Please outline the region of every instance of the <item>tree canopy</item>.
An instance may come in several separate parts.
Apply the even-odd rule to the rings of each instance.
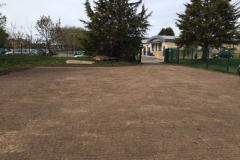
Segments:
[[[61,28],[60,18],[55,24],[51,19],[49,15],[48,17],[43,15],[44,16],[41,16],[39,20],[37,20],[35,27],[36,29],[39,33],[39,35],[43,41],[44,42],[46,43],[48,50],[50,50],[51,46],[54,42],[56,44],[60,43],[61,39],[61,33],[62,35]]]
[[[168,28],[162,28],[162,30],[157,34],[160,35],[173,36],[175,36],[175,34],[172,28],[170,27],[166,27]]]
[[[92,10],[89,0],[86,0],[85,5],[86,11],[89,21],[79,20],[85,24],[86,29],[84,38],[80,38],[80,40],[86,50],[88,51],[93,50],[96,54],[109,55],[118,55],[124,53],[127,55],[132,54],[136,54],[141,44],[141,38],[143,38],[150,25],[148,19],[152,13],[147,13],[147,10],[143,4],[142,6],[142,0],[138,0],[137,2],[129,2],[129,0],[98,0],[94,1],[95,6]],[[138,12],[140,5],[141,7],[140,12]]]
[[[0,46],[3,47],[4,43],[8,36],[8,34],[6,32],[5,28],[7,19],[6,16],[5,16],[0,13]],[[0,8],[1,7],[6,4],[0,4]]]
[[[22,31],[23,27],[18,28],[16,23],[11,23],[11,25],[9,29],[8,30],[9,40],[11,41],[11,45],[13,48],[18,47],[20,47],[23,42],[24,38],[24,32]]]
[[[178,18],[176,24],[178,28],[179,28],[181,32],[179,38],[175,42],[178,46],[182,47],[186,47],[201,46],[204,50],[203,54],[202,59],[206,59],[207,55],[207,48],[212,47],[216,47],[216,48],[220,47],[224,44],[233,44],[235,41],[235,37],[238,35],[237,30],[239,27],[238,18],[240,17],[239,10],[239,2],[234,2],[236,3],[230,4],[231,0],[191,0],[190,3],[185,4],[186,9],[184,13],[178,14]]]
[[[63,45],[64,48],[74,48],[74,42],[75,44],[76,49],[80,50],[84,50],[83,49],[81,42],[80,44],[78,39],[83,36],[85,30],[83,28],[70,26],[64,26],[66,27],[62,27],[62,31]],[[74,35],[75,37],[75,42],[74,39]]]
[[[0,45],[2,48],[4,44],[6,39],[8,38],[8,35],[5,30],[6,29],[0,28]]]

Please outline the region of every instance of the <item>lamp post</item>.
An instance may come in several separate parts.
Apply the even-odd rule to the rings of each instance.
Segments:
[[[76,41],[75,36],[78,34],[76,33],[71,33],[73,36],[73,47],[74,45],[73,55],[75,53],[75,49]]]

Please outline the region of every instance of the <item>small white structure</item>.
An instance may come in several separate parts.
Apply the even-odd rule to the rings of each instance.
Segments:
[[[164,49],[167,48],[173,48],[177,47],[174,41],[177,37],[173,36],[158,35],[150,38],[146,38],[142,40],[142,47],[143,45],[142,51],[142,55],[148,56],[153,55],[157,57],[162,57],[164,54]]]

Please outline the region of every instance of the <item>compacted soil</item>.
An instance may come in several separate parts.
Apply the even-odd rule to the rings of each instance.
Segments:
[[[171,159],[176,160],[207,160],[229,159],[236,160],[240,159],[240,79],[235,75],[173,65],[163,64],[142,64],[142,65],[118,67],[34,67],[21,71],[2,74],[0,78],[0,160],[7,160],[96,160],[126,160],[130,159],[139,160]]]

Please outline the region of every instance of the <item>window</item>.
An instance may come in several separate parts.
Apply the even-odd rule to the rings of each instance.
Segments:
[[[154,51],[154,44],[152,44],[152,51]]]
[[[158,47],[159,51],[162,51],[162,43],[159,43],[159,49]]]

